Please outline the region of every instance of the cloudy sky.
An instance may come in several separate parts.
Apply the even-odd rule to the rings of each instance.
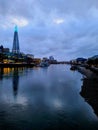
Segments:
[[[89,57],[98,54],[97,52],[98,48],[98,0],[22,0],[0,0],[0,44],[4,45],[4,47],[8,47],[12,49],[13,40],[14,26],[17,25],[18,27],[19,38],[20,44],[20,48],[21,52],[27,53],[31,53],[35,55],[35,57],[47,57],[51,55],[58,59],[59,60],[68,60],[79,57]]]

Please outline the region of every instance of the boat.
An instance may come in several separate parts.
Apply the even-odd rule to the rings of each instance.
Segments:
[[[40,61],[42,62],[38,65],[41,67],[48,67],[49,66],[49,62],[47,61]]]

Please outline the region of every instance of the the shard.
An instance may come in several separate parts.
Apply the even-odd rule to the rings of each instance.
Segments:
[[[13,41],[13,45],[12,52],[17,54],[20,53],[19,45],[18,32],[17,26],[15,26],[14,37]]]

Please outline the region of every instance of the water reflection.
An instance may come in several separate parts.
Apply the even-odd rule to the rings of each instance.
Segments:
[[[0,68],[0,80],[4,79],[3,78],[3,68]]]
[[[77,129],[81,130],[85,129],[85,130],[92,127],[92,130],[93,130],[93,126],[97,126],[98,122],[96,123],[96,117],[93,113],[91,107],[89,110],[89,105],[83,101],[83,98],[79,95],[81,83],[80,78],[81,78],[81,74],[77,72],[73,73],[69,70],[69,66],[61,65],[52,65],[47,68],[32,68],[28,69],[18,68],[3,68],[1,71],[1,80],[3,81],[0,85],[0,123],[3,127],[0,126],[0,130],[3,130],[3,128],[13,130],[34,130],[45,130],[49,129],[58,130],[66,130],[64,129],[70,130]],[[83,82],[83,86],[85,86],[84,81]],[[96,124],[91,124],[92,122]],[[82,93],[81,91],[81,95],[83,96]]]
[[[98,116],[98,80],[96,79],[83,78],[83,86],[82,84],[80,95],[84,98],[87,103],[91,105],[93,109],[95,114]]]
[[[8,78],[12,79],[12,83],[13,93],[14,97],[16,97],[18,93],[19,79],[19,73],[20,71],[23,72],[24,68],[2,68],[4,67],[0,68],[0,80],[3,80],[5,78],[6,79],[10,79]]]
[[[19,72],[18,68],[14,68],[13,75],[13,93],[15,97],[17,96],[18,92],[19,79],[19,77],[18,70]]]

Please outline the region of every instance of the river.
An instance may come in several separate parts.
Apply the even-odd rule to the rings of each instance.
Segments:
[[[98,90],[97,85],[98,87],[98,81],[95,81],[87,79],[77,71],[70,71],[70,66],[66,65],[51,65],[47,68],[42,68],[38,67],[30,68],[1,68],[0,71],[0,130],[48,130],[46,129],[53,130],[88,130],[86,129],[93,130],[97,130],[98,128]]]

